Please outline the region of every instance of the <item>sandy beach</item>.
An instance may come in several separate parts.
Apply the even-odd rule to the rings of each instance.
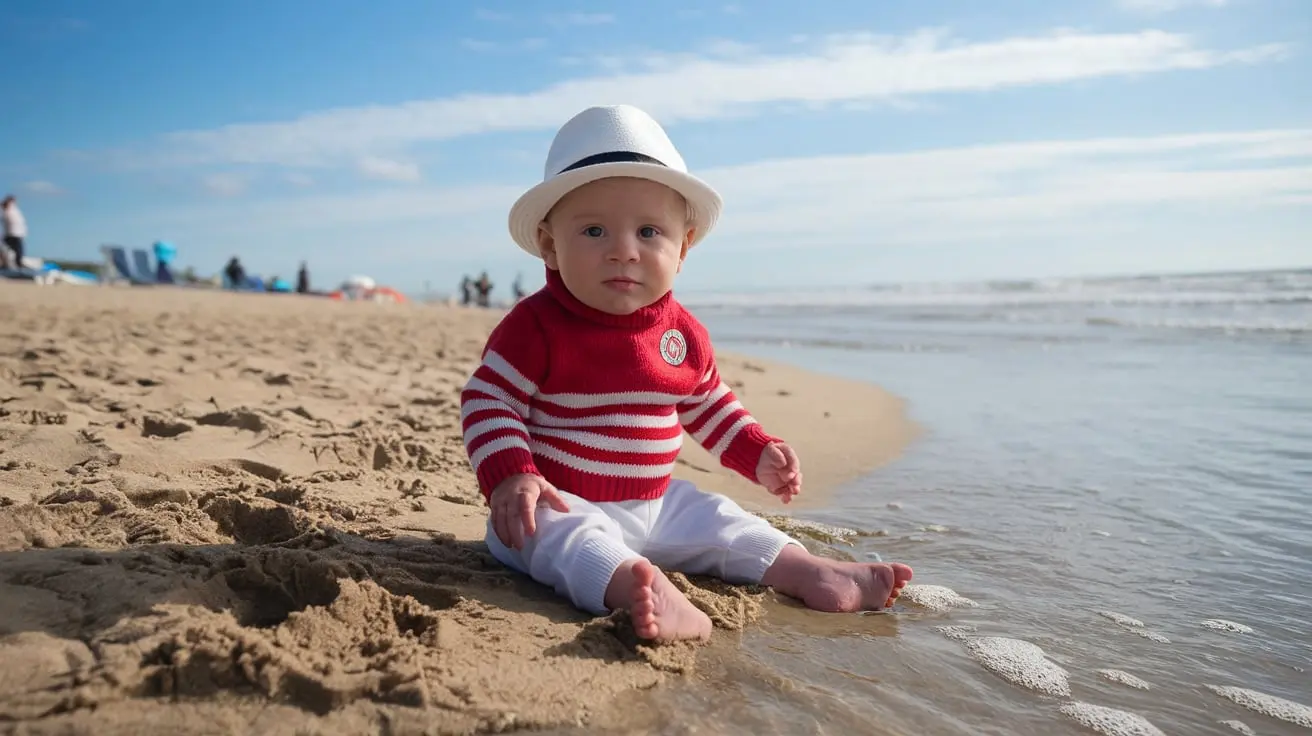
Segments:
[[[595,724],[623,727],[625,696],[697,673],[697,649],[637,646],[621,614],[594,620],[490,558],[482,541],[486,514],[460,441],[458,394],[500,312],[436,306],[341,303],[318,299],[166,289],[0,286],[0,620],[0,733],[464,733]],[[720,367],[758,419],[798,448],[809,485],[793,513],[824,504],[825,492],[894,458],[914,435],[900,401],[876,387],[724,354]],[[676,577],[726,638],[781,603],[764,591]],[[678,474],[771,514],[785,510],[687,443]]]

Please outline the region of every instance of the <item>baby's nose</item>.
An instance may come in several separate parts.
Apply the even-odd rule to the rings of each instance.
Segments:
[[[639,245],[636,238],[631,235],[625,235],[613,239],[609,257],[614,261],[630,262],[637,261],[639,254]]]

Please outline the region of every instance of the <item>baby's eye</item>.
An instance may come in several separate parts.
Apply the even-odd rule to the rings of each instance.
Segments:
[[[604,232],[602,227],[596,225],[587,227],[584,231],[585,235],[592,238],[598,238],[602,236]]]
[[[639,231],[640,236],[645,239],[654,238],[659,234],[659,231],[655,228],[651,226],[644,226]]]

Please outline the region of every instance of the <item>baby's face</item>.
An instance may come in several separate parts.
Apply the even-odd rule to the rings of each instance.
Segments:
[[[670,291],[694,234],[688,223],[687,203],[680,195],[665,186],[642,179],[617,177],[599,180],[577,188],[559,201],[539,230],[539,246],[548,267],[557,270],[572,294],[586,305],[610,314],[627,315],[655,302]]]

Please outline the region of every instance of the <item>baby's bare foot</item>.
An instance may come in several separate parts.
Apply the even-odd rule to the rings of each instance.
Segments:
[[[909,566],[902,564],[839,562],[832,561],[827,565],[821,565],[809,582],[802,586],[800,598],[812,609],[835,612],[846,612],[881,609],[892,605],[902,589],[912,577],[913,572]]]
[[[708,640],[713,626],[705,613],[695,607],[668,579],[662,572],[645,559],[624,563],[613,575],[606,593],[606,605],[613,609],[628,609],[637,636],[642,639],[660,642],[680,640]]]
[[[779,556],[764,577],[762,582],[790,596],[800,599],[811,609],[830,612],[846,612],[881,609],[892,605],[902,589],[912,579],[913,571],[908,565],[900,564],[841,562],[813,556],[803,549],[790,545]]]

